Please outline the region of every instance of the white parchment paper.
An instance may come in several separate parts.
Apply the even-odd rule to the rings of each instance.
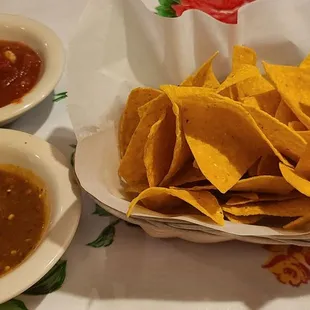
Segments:
[[[149,11],[140,0],[90,0],[81,18],[76,35],[70,45],[68,60],[69,100],[68,108],[72,123],[79,142],[76,154],[76,173],[83,188],[100,201],[120,212],[125,213],[129,203],[123,198],[120,181],[117,173],[119,161],[117,146],[117,123],[131,88],[144,85],[155,87],[166,83],[178,84],[216,51],[220,52],[214,63],[215,74],[222,79],[230,70],[230,62],[232,47],[236,44],[243,44],[255,49],[260,60],[281,64],[298,64],[310,50],[310,0],[259,0],[240,9],[238,25],[226,25],[199,11],[187,11],[180,18],[170,19],[160,17]],[[229,223],[222,227],[209,223],[207,219],[184,216],[173,218],[176,222],[180,220],[237,235],[286,237],[297,233],[284,232],[270,228]],[[147,212],[140,207],[135,214],[146,218],[166,218],[159,214]]]

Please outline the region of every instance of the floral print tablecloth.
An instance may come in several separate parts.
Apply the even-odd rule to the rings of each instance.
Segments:
[[[309,282],[310,278],[310,249],[293,246],[263,246],[234,242],[206,245],[194,244],[179,240],[160,240],[149,237],[138,227],[127,224],[114,218],[97,206],[87,195],[83,195],[83,214],[76,236],[63,258],[52,271],[27,293],[5,304],[0,305],[0,310],[36,309],[43,310],[66,309],[70,310],[125,309],[212,309],[229,309],[233,310],[256,309],[310,309],[310,300]],[[66,110],[67,86],[66,73],[52,95],[36,108],[11,125],[12,128],[40,136],[56,146],[74,162],[75,137]],[[87,4],[87,0],[57,0],[29,0],[25,2],[17,0],[11,0],[1,3],[2,11],[21,14],[40,20],[55,30],[67,46],[83,10]],[[236,23],[238,8],[252,1],[232,0],[143,0],[147,6],[157,14],[167,17],[176,17],[190,9],[200,9],[223,22]]]
[[[155,8],[158,14],[165,17],[176,17],[181,16],[183,12],[191,9],[195,9],[200,10],[212,16],[218,20],[226,23],[233,24],[237,23],[237,17],[238,9],[249,2],[253,2],[255,0],[159,0],[159,5]]]

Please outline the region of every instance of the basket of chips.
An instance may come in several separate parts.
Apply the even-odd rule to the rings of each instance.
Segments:
[[[69,64],[71,76],[69,112],[79,141],[76,152],[75,167],[80,184],[100,205],[113,215],[141,226],[148,234],[157,237],[177,237],[196,242],[220,242],[234,239],[257,243],[310,245],[310,132],[310,57],[301,53],[292,56],[289,49],[292,40],[277,29],[279,21],[269,22],[270,31],[264,40],[277,42],[271,46],[260,42],[260,33],[253,33],[250,38],[246,36],[242,20],[250,20],[255,25],[250,8],[241,12],[238,26],[223,25],[200,12],[185,14],[178,20],[165,20],[152,15],[140,3],[133,1],[110,1],[110,12],[92,12],[101,2],[94,0],[81,22],[78,34],[72,43]],[[178,29],[184,29],[194,22],[202,24],[192,43],[185,45],[187,37],[182,38]],[[241,45],[230,45],[239,32],[244,35]],[[92,58],[90,63],[77,61],[89,54],[91,46]],[[209,46],[201,45],[200,37],[205,33]],[[225,43],[214,40],[220,35],[227,36]],[[272,18],[272,8],[262,25]],[[148,35],[143,31],[146,21],[149,25]],[[88,48],[78,49],[82,39]],[[156,41],[164,32],[163,45]],[[124,26],[114,27],[121,20],[125,21]],[[97,44],[98,38],[102,38],[102,47]],[[289,47],[286,53],[282,51],[285,44]],[[215,34],[210,33],[210,28],[216,29]],[[201,64],[193,71],[196,62]],[[199,48],[197,53],[192,47]],[[180,52],[176,47],[183,47]]]

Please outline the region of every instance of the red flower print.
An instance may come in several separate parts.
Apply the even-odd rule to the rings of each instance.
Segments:
[[[300,286],[300,284],[307,284],[310,279],[310,272],[308,268],[298,260],[292,256],[288,255],[277,255],[272,257],[269,261],[265,263],[262,267],[270,270],[282,284],[289,284],[296,287]]]
[[[237,12],[240,7],[247,3],[255,1],[256,0],[181,0],[179,4],[172,5],[172,7],[178,16],[182,15],[183,12],[190,9],[197,9],[202,11],[210,15],[216,19],[223,22],[233,24],[237,23]]]
[[[306,284],[310,279],[310,248],[305,247],[301,247],[293,245],[264,245],[263,247],[271,253],[271,257],[262,267],[267,269],[272,272],[281,283],[285,284],[289,284],[293,286],[298,286],[301,284]]]

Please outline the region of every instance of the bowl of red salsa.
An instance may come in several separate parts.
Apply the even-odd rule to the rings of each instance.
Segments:
[[[41,102],[51,93],[61,77],[63,71],[65,59],[62,43],[55,33],[48,27],[36,21],[22,16],[6,14],[0,14],[0,126],[13,121],[26,112],[34,107]]]

